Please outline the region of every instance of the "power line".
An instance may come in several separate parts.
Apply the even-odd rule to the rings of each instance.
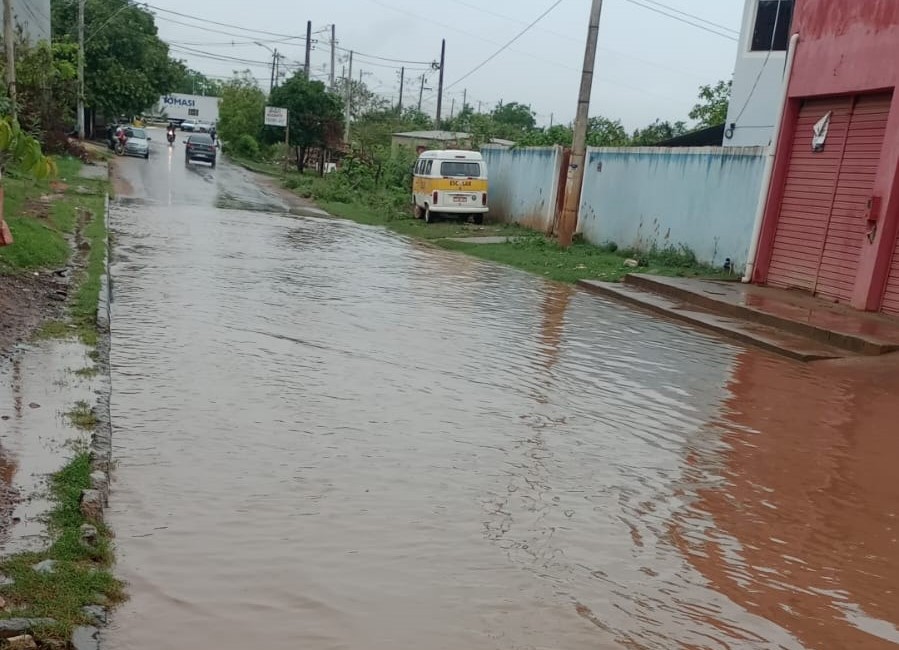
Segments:
[[[641,0],[644,2],[675,13],[690,19],[703,23],[721,31],[730,32],[739,37],[739,30],[708,20],[694,14],[689,13],[655,0]]]
[[[533,21],[510,40],[503,45],[486,59],[454,82],[446,86],[447,89],[454,87],[481,69],[507,49],[520,38],[554,10],[564,0],[556,0],[552,5]]]
[[[704,25],[662,10],[653,6],[643,3],[637,0],[626,0],[627,2],[654,12],[672,19],[692,26],[712,34],[734,41],[739,41],[738,37],[718,31]]]

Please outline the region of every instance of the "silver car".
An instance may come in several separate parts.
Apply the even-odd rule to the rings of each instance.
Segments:
[[[128,127],[125,131],[126,136],[125,155],[139,156],[148,159],[150,153],[149,146],[150,138],[145,129],[141,128]]]

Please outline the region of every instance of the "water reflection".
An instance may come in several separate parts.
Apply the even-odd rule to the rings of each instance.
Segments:
[[[899,482],[895,477],[899,446],[896,430],[899,366],[888,359],[879,377],[826,366],[803,367],[747,352],[740,355],[729,386],[732,396],[715,427],[722,433],[726,451],[694,454],[691,463],[707,484],[697,485],[695,501],[672,523],[672,537],[692,562],[720,591],[751,612],[769,619],[791,632],[807,648],[885,649],[899,643]],[[697,532],[696,521],[706,521],[706,529]]]

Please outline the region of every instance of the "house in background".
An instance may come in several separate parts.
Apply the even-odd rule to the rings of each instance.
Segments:
[[[797,289],[861,309],[899,315],[899,92],[899,0],[797,0],[791,32],[798,35],[771,180],[758,242],[752,281],[777,287]]]
[[[781,97],[785,73],[786,53],[791,33],[790,29],[794,10],[794,0],[746,0],[741,35],[738,45],[731,95],[723,142],[723,146],[767,146],[770,142]]]
[[[27,41],[33,44],[43,40],[47,41],[51,40],[51,0],[11,0],[14,19],[16,26],[22,30],[23,35]],[[2,14],[0,14],[0,23],[2,23]]]
[[[439,149],[470,149],[472,145],[472,135],[467,133],[436,130],[429,131],[418,131],[392,134],[392,147],[394,151],[401,147],[407,148],[418,153],[426,150]]]

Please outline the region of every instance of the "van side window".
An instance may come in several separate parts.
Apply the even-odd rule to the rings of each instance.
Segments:
[[[431,175],[433,164],[433,160],[428,160],[426,165],[425,174],[426,175]]]
[[[413,168],[413,174],[415,175],[419,175],[420,173],[421,163],[421,159],[417,160]]]

